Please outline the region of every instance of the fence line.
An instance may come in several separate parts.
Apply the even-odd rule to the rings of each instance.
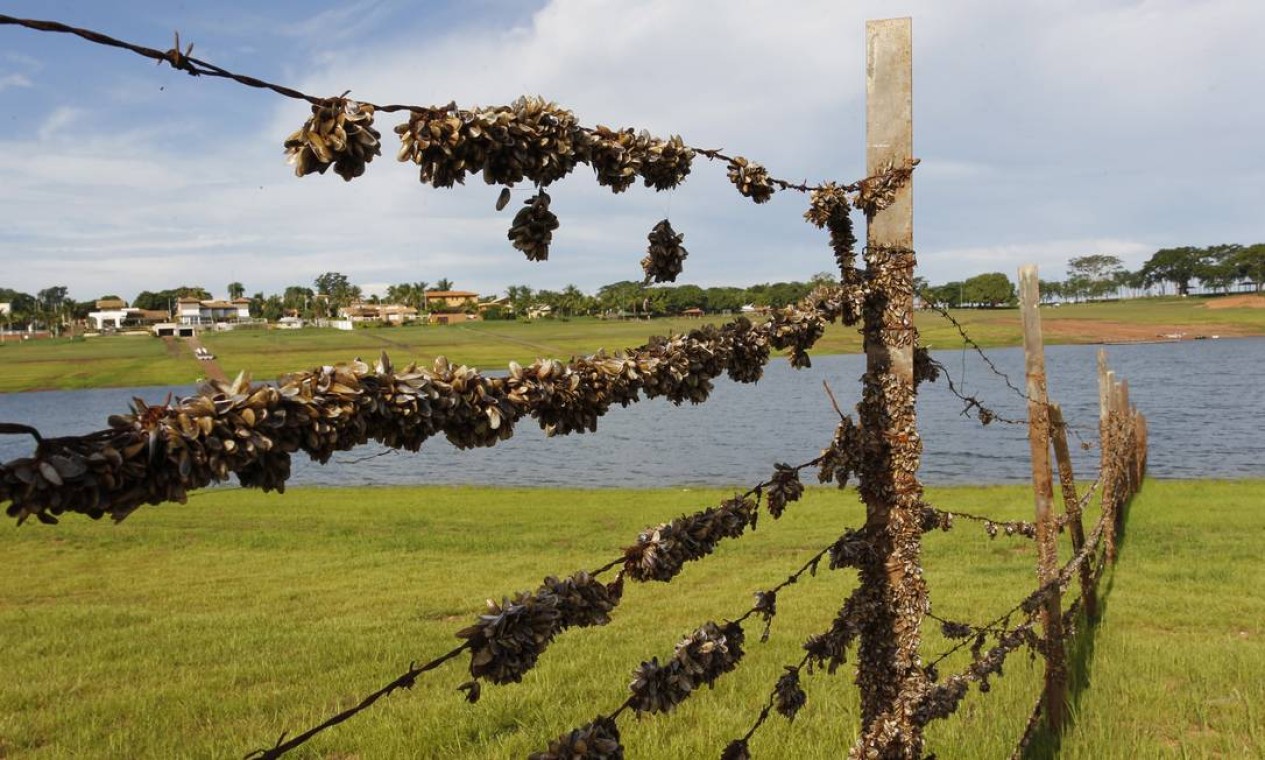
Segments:
[[[867,178],[851,184],[793,184],[742,158],[622,130],[579,126],[569,112],[537,99],[521,98],[509,107],[476,110],[369,104],[314,96],[218,68],[175,46],[164,53],[68,25],[0,16],[0,22],[122,48],[194,75],[224,78],[313,103],[313,117],[285,143],[300,176],[330,167],[349,180],[379,153],[373,111],[409,111],[400,158],[420,164],[423,182],[449,188],[473,171],[506,186],[529,179],[540,189],[516,216],[510,237],[529,258],[544,259],[556,222],[543,188],[585,162],[614,193],[639,178],[660,191],[683,181],[694,155],[728,162],[728,178],[744,196],[763,203],[776,188],[811,194],[807,221],[827,231],[841,280],[757,326],[744,319],[652,341],[624,355],[597,354],[565,363],[543,359],[497,379],[439,360],[432,369],[394,369],[385,354],[374,368],[362,362],[290,374],[277,386],[253,385],[244,374],[232,383],[208,383],[193,397],[112,417],[109,430],[49,439],[30,426],[0,425],[0,433],[32,435],[35,456],[0,464],[0,498],[11,517],[52,522],[65,511],[122,519],[142,504],[185,499],[189,490],[236,475],[242,485],[283,491],[292,453],[302,451],[318,461],[373,439],[393,449],[415,450],[440,432],[457,447],[491,446],[513,434],[513,424],[530,415],[552,435],[591,431],[610,406],[663,396],[676,404],[704,402],[722,372],[739,382],[755,382],[775,348],[801,368],[829,322],[861,326],[868,360],[855,420],[842,412],[833,438],[818,458],[797,466],[776,465],[772,477],[721,504],[649,529],[608,564],[506,598],[460,633],[463,645],[405,673],[346,711],[250,757],[277,758],[466,651],[471,652],[466,698],[477,701],[482,681],[501,684],[520,680],[558,634],[569,628],[604,624],[622,596],[623,581],[671,581],[689,563],[754,526],[762,501],[775,519],[804,492],[800,471],[816,466],[820,482],[843,486],[855,476],[867,512],[863,526],[847,530],[732,620],[705,623],[679,643],[672,657],[643,663],[622,705],[555,740],[537,759],[623,757],[617,722],[623,711],[667,712],[695,690],[737,667],[745,649],[744,622],[757,615],[770,625],[780,592],[828,558],[830,569],[854,568],[860,580],[824,631],[805,640],[803,657],[778,680],[749,731],[722,751],[727,760],[750,757],[749,742],[774,710],[790,719],[807,703],[798,679],[802,668],[836,672],[855,643],[863,723],[851,758],[914,758],[923,756],[925,725],[951,715],[973,684],[985,692],[1009,655],[1024,647],[1047,660],[1042,696],[1016,751],[1022,752],[1044,713],[1051,731],[1061,730],[1067,684],[1062,662],[1070,639],[1087,631],[1076,618],[1096,616],[1098,581],[1117,554],[1128,506],[1146,474],[1147,423],[1100,352],[1100,473],[1096,483],[1078,497],[1060,410],[1046,396],[1034,269],[1023,272],[1028,390],[1017,388],[947,312],[963,337],[1027,404],[1037,513],[1032,524],[939,509],[925,500],[917,475],[921,446],[914,406],[919,383],[935,381],[944,369],[930,360],[913,324],[912,155],[912,54],[910,22],[903,19],[867,23]],[[1001,532],[1035,538],[1038,585],[1010,609],[980,625],[933,616],[921,562],[923,532],[953,529],[955,517],[981,522],[990,538]],[[651,280],[673,279],[685,254],[669,224],[660,223],[643,266]],[[930,616],[956,644],[927,663],[921,653],[923,619]],[[868,223],[863,269],[857,266],[850,210],[862,210]],[[959,672],[942,679],[936,666],[969,646],[972,660]],[[1050,446],[1059,464],[1063,514],[1054,514]],[[1097,489],[1102,514],[1086,535],[1082,509]],[[1057,567],[1057,535],[1069,529],[1073,558]],[[1061,598],[1075,575],[1082,593],[1064,611]],[[987,406],[952,388],[984,421]],[[618,567],[615,581],[597,579]]]

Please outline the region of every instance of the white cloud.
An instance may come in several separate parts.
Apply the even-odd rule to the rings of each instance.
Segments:
[[[83,115],[83,110],[69,106],[62,106],[55,109],[48,117],[44,119],[37,131],[37,135],[40,142],[45,142],[62,137],[69,127]]]
[[[307,73],[288,83],[319,95],[343,92],[380,102],[495,104],[537,92],[573,109],[584,123],[641,127],[748,156],[788,179],[853,179],[863,173],[863,33],[865,18],[913,14],[915,34],[916,231],[921,273],[935,283],[1034,262],[1060,275],[1070,255],[1111,252],[1135,266],[1159,246],[1260,240],[1265,164],[1257,136],[1265,107],[1255,95],[1265,71],[1265,52],[1249,36],[1265,22],[1265,4],[1250,2],[1071,2],[1053,6],[988,1],[891,3],[553,0],[529,17],[497,25],[495,12],[469,24],[436,29],[397,4],[366,1],[319,13],[276,38],[281,61],[256,67],[238,57],[233,64],[245,71],[288,69]],[[524,188],[505,212],[492,210],[497,191],[473,177],[467,187],[445,191],[419,186],[414,168],[394,162],[396,115],[380,117],[385,153],[353,184],[331,175],[294,179],[282,159],[279,142],[303,122],[309,107],[218,82],[181,80],[181,99],[134,75],[140,60],[106,58],[129,110],[106,114],[65,101],[42,105],[38,143],[12,138],[0,145],[1,260],[36,259],[4,284],[33,291],[53,281],[69,283],[76,297],[199,282],[216,292],[232,279],[268,293],[337,269],[363,285],[448,278],[488,293],[516,282],[554,289],[572,281],[586,289],[637,275],[648,229],[668,215],[690,251],[683,281],[729,285],[806,277],[832,265],[823,236],[801,221],[805,199],[787,192],[758,207],[733,193],[721,166],[700,160],[685,187],[661,195],[637,187],[618,197],[596,186],[585,167],[550,190],[561,221],[549,263],[529,264],[504,238]],[[108,116],[122,132],[84,142],[82,126]],[[6,97],[24,97],[41,89],[16,87]]]
[[[15,88],[31,88],[33,84],[29,77],[23,74],[17,73],[0,74],[0,92],[4,92],[6,89]]]

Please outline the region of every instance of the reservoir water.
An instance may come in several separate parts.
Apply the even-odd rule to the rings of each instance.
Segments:
[[[822,386],[827,381],[845,412],[851,413],[859,397],[863,355],[814,356],[812,369],[794,370],[784,361],[773,361],[758,385],[742,385],[719,377],[713,397],[703,405],[676,407],[660,398],[614,409],[601,420],[597,433],[547,438],[531,419],[519,422],[515,436],[491,449],[458,451],[441,438],[431,439],[418,454],[386,451],[374,444],[339,454],[323,467],[295,454],[293,485],[473,484],[531,486],[629,487],[699,485],[747,487],[766,478],[775,462],[797,464],[814,458],[831,437],[838,419]],[[1107,346],[1110,364],[1130,384],[1131,400],[1147,415],[1150,426],[1149,476],[1163,478],[1265,477],[1265,385],[1259,376],[1265,364],[1265,338]],[[1023,482],[1030,478],[1026,427],[995,422],[986,427],[961,414],[964,406],[941,381],[922,385],[917,413],[925,447],[921,476],[927,484]],[[0,421],[32,424],[48,436],[77,434],[103,428],[109,414],[126,412],[133,395],[152,403],[192,393],[193,387],[133,388],[0,394]],[[1053,346],[1046,348],[1050,392],[1078,436],[1092,445],[1097,438],[1096,346]],[[960,386],[1005,418],[1023,419],[1026,404],[970,350],[932,351]],[[987,355],[1018,387],[1023,387],[1022,349],[991,349]],[[1074,436],[1071,441],[1079,479],[1090,480],[1096,475],[1097,450],[1083,450]],[[0,462],[31,454],[32,442],[25,436],[0,436]]]

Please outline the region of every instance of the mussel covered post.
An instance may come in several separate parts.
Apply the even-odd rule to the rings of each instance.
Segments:
[[[860,689],[863,727],[851,756],[867,758],[922,758],[922,728],[912,716],[928,682],[919,657],[921,623],[929,605],[921,565],[921,485],[917,477],[921,448],[915,413],[914,351],[918,338],[913,322],[913,290],[912,181],[906,181],[884,207],[867,206],[866,276],[869,285],[865,299],[863,336],[867,362],[859,413],[863,432],[865,456],[858,487],[867,509],[867,533],[873,549],[860,564],[860,627],[857,683]],[[867,175],[876,176],[912,162],[912,20],[905,18],[867,22]]]
[[[1025,265],[1019,269],[1019,296],[1023,324],[1030,446],[1034,489],[1038,581],[1043,585],[1056,582],[1058,574],[1057,530],[1053,512],[1053,478],[1051,458],[1050,412],[1039,307],[1038,273],[1036,265]],[[1043,708],[1050,730],[1056,732],[1061,728],[1065,712],[1066,674],[1060,594],[1056,588],[1046,599],[1041,617],[1045,640],[1046,665]]]

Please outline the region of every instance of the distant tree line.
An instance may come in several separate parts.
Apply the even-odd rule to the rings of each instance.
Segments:
[[[1171,292],[1183,296],[1189,295],[1197,282],[1206,293],[1228,293],[1235,288],[1250,289],[1258,293],[1265,289],[1265,243],[1251,245],[1226,244],[1203,247],[1168,248],[1157,251],[1136,271],[1127,270],[1118,256],[1104,254],[1089,254],[1069,259],[1065,279],[1041,279],[1040,290],[1043,301],[1087,301],[1146,295],[1156,290],[1161,296]],[[1005,273],[995,272],[937,285],[918,284],[923,296],[936,304],[956,308],[993,308],[1013,305],[1017,302],[1014,287]]]
[[[1039,282],[1043,301],[1079,301],[1138,296],[1152,293],[1189,295],[1197,282],[1204,292],[1227,293],[1236,288],[1265,291],[1265,242],[1250,245],[1224,244],[1201,247],[1185,246],[1158,250],[1136,271],[1128,271],[1119,257],[1107,254],[1091,254],[1070,258],[1064,280],[1049,279]],[[535,289],[527,285],[510,285],[498,305],[484,311],[489,318],[512,317],[546,306],[553,315],[564,317],[587,315],[661,316],[698,308],[708,313],[738,312],[746,306],[779,308],[801,299],[819,283],[835,281],[832,273],[822,272],[808,280],[756,284],[747,287],[690,285],[656,286],[629,280],[609,283],[588,294],[573,284],[559,290]],[[388,286],[383,296],[364,296],[363,289],[340,272],[324,272],[309,285],[290,285],[281,293],[256,292],[249,298],[251,315],[274,321],[288,315],[310,318],[334,317],[340,308],[358,301],[396,303],[427,311],[426,292],[453,290],[453,280],[403,282]],[[70,298],[67,286],[55,285],[31,294],[0,287],[0,303],[10,303],[9,313],[0,316],[0,325],[10,329],[46,329],[58,335],[66,327],[86,319],[98,300],[122,300],[111,294],[86,302]],[[916,277],[916,285],[921,297],[936,304],[954,308],[996,308],[1016,305],[1016,287],[1005,273],[993,272],[936,285]],[[158,291],[141,291],[130,305],[138,309],[170,311],[181,297],[209,300],[211,295],[204,287],[185,285]],[[245,297],[246,288],[238,281],[226,286],[229,299]]]
[[[58,336],[65,327],[82,318],[94,307],[94,302],[77,302],[69,297],[67,286],[55,285],[41,290],[35,295],[0,287],[0,303],[9,303],[9,311],[0,317],[0,324],[7,329],[28,328],[47,330]]]

